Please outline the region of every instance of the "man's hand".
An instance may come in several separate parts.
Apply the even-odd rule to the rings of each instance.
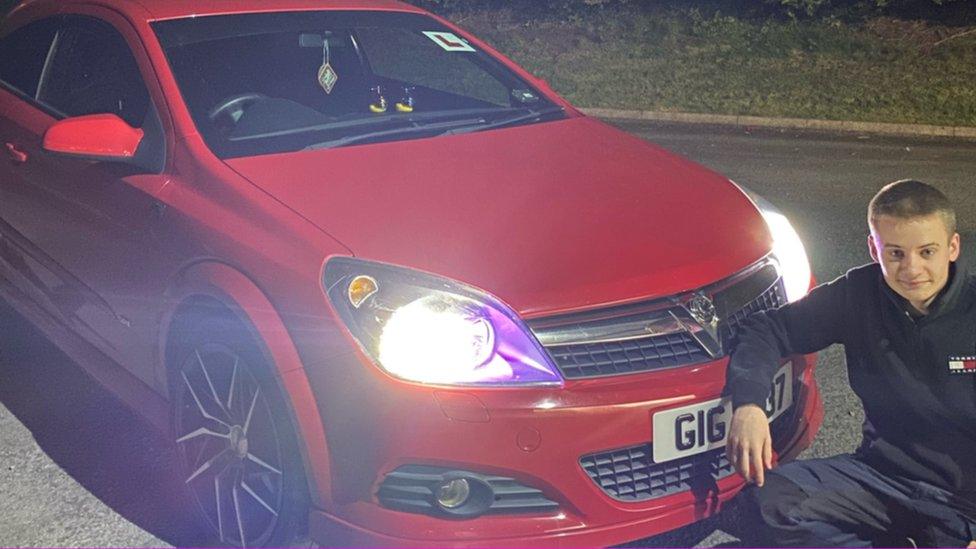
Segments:
[[[745,404],[734,410],[728,442],[727,453],[731,463],[738,473],[748,482],[753,482],[760,487],[764,484],[764,470],[772,467],[772,442],[767,417],[764,411],[758,406],[754,404]]]
[[[976,540],[972,540],[967,546],[967,549],[976,549]]]

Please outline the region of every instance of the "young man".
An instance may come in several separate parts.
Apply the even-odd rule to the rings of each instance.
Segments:
[[[976,281],[956,262],[961,249],[952,205],[938,189],[912,179],[885,185],[870,202],[868,247],[875,263],[852,270],[835,281],[815,288],[806,298],[753,317],[741,326],[729,365],[726,391],[732,396],[734,411],[727,450],[732,463],[743,477],[760,487],[754,501],[766,535],[762,542],[785,546],[862,546],[907,544],[976,547],[976,412]],[[851,386],[865,407],[862,444],[854,454],[793,462],[770,471],[772,454],[768,422],[762,408],[781,357],[818,351],[834,343],[844,344]]]

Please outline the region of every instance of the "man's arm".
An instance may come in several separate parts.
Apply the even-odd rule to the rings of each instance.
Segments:
[[[845,325],[845,300],[849,281],[846,276],[816,288],[805,298],[777,309],[753,315],[746,319],[738,329],[727,372],[726,393],[731,396],[734,410],[730,431],[727,452],[730,462],[745,479],[761,486],[764,482],[764,470],[772,467],[772,442],[767,418],[764,411],[764,404],[769,394],[773,377],[784,357],[818,351],[832,344],[842,342],[847,329]]]

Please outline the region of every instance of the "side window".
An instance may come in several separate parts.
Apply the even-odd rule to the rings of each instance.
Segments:
[[[424,35],[401,28],[368,27],[356,29],[372,70],[377,75],[503,106],[509,106],[509,90],[505,85],[474,65],[465,52],[448,52]]]
[[[49,64],[40,85],[37,95],[39,101],[69,117],[91,114],[114,113],[134,127],[142,126],[149,108],[149,96],[136,62],[125,40],[114,28],[103,22],[87,18],[71,19],[59,34],[54,46]]]
[[[0,80],[9,87],[31,98],[35,96],[41,75],[57,30],[58,20],[52,18],[30,24],[0,39]]]

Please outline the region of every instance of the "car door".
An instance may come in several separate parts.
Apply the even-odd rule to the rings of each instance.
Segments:
[[[36,95],[39,80],[59,26],[61,18],[51,17],[28,25],[0,38],[0,147],[0,220],[0,276],[18,292],[37,302],[50,311],[57,311],[51,288],[56,287],[55,276],[29,252],[29,240],[14,227],[21,225],[14,219],[29,211],[22,190],[32,166],[29,161],[41,153],[40,136],[49,123],[49,115],[30,106]]]
[[[29,128],[25,140],[36,146],[45,130],[59,118],[111,112],[145,133],[136,163],[96,161],[32,150],[10,195],[17,195],[16,206],[0,207],[0,214],[23,239],[33,259],[45,266],[44,290],[57,315],[90,342],[152,386],[154,382],[152,364],[162,291],[175,261],[169,259],[160,243],[159,223],[163,206],[155,198],[164,186],[165,138],[159,106],[146,87],[146,79],[130,43],[118,29],[124,22],[111,23],[90,16],[69,15],[62,18],[31,104],[24,107],[48,114],[46,124]]]

